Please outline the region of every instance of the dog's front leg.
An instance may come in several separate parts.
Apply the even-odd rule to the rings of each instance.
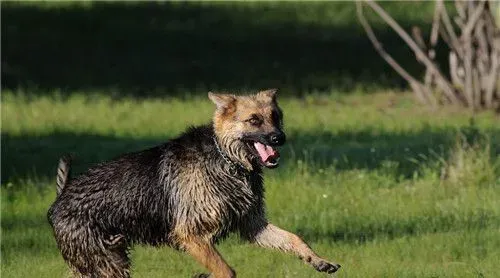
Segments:
[[[184,241],[183,245],[186,251],[192,256],[200,263],[211,272],[209,277],[222,278],[231,278],[236,277],[235,272],[231,268],[225,261],[220,254],[211,243],[199,238],[191,238]]]
[[[287,252],[292,252],[305,262],[313,266],[317,271],[330,273],[334,273],[340,268],[339,264],[325,260],[317,255],[301,238],[294,234],[268,223],[256,233],[252,236],[251,240],[260,246],[278,249]]]

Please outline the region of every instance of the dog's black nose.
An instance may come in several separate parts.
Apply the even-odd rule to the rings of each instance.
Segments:
[[[275,132],[270,135],[270,143],[274,145],[282,145],[285,143],[286,139],[286,135],[282,132]]]

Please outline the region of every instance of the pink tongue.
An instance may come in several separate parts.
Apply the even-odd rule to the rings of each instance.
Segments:
[[[279,157],[279,153],[276,151],[270,146],[268,146],[258,142],[254,142],[254,145],[260,156],[263,162],[267,162],[267,161],[270,157],[274,158]]]

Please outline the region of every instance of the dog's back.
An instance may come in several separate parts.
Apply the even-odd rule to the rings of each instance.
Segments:
[[[151,216],[159,216],[159,208],[150,205],[163,201],[158,199],[164,196],[158,194],[159,166],[162,151],[167,145],[163,145],[140,152],[127,154],[109,162],[102,163],[91,168],[86,172],[68,181],[50,210],[50,218],[53,223],[60,221],[64,218],[69,218],[75,221],[90,222],[97,227],[104,228],[110,233],[119,233],[125,229],[130,231],[130,227],[126,227],[130,220],[134,221],[133,227],[140,227],[142,232],[145,225],[160,225],[157,221],[149,222]],[[158,231],[150,228],[145,230]],[[125,220],[128,216],[133,218]],[[133,219],[134,215],[138,219]]]

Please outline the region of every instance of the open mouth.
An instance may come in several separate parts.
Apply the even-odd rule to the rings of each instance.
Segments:
[[[260,163],[265,166],[269,168],[274,168],[278,166],[279,162],[280,155],[278,151],[271,146],[255,141],[254,141],[252,146],[255,150],[260,160]]]

